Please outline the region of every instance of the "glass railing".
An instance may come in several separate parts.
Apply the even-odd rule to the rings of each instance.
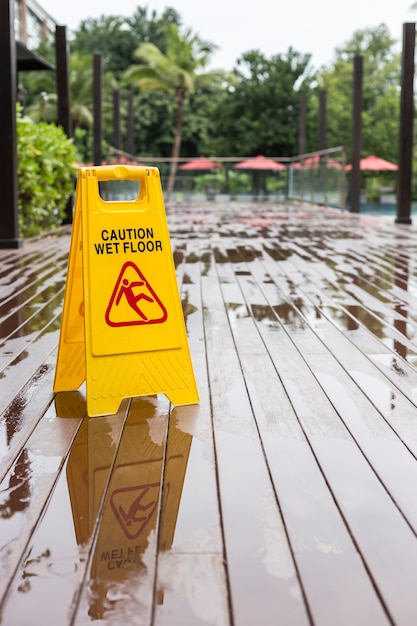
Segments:
[[[243,157],[213,157],[211,161],[200,159],[187,159],[183,158],[178,160],[174,186],[170,199],[167,194],[171,158],[137,157],[116,150],[106,163],[119,163],[154,166],[159,168],[165,199],[176,202],[233,201],[299,201],[345,209],[347,196],[346,185],[346,166],[345,151],[343,146],[326,150],[288,158],[280,157],[264,158],[260,156],[251,158]],[[104,199],[112,201],[131,199],[132,193],[136,198],[137,190],[132,188],[132,181],[112,181],[108,183],[101,183],[100,193]]]

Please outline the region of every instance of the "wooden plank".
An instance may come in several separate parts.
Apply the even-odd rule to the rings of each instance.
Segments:
[[[349,624],[388,623],[373,585],[353,543],[319,466],[304,435],[287,395],[279,380],[271,384],[277,374],[266,347],[257,330],[253,319],[242,317],[232,326],[255,413],[276,491],[309,606],[313,619],[320,618],[320,624]],[[251,277],[240,269],[237,273],[246,301],[252,305],[255,301],[261,307],[269,306]],[[282,333],[276,331],[268,335],[268,349],[272,343],[282,347]],[[288,351],[284,356],[289,368],[296,357]],[[333,589],[332,602],[326,602],[329,583]],[[310,567],[314,562],[314,577]]]
[[[346,520],[350,527],[379,591],[383,597],[389,611],[395,620],[409,619],[415,610],[415,602],[412,591],[416,582],[416,574],[411,571],[417,548],[414,535],[374,473],[370,469],[362,454],[343,428],[341,422],[329,419],[314,419],[314,414],[324,409],[325,401],[316,383],[316,390],[312,379],[309,386],[306,369],[300,377],[290,376],[289,367],[294,370],[294,360],[286,359],[283,367],[281,343],[278,351],[275,344],[269,341],[268,348],[314,451]],[[288,332],[303,350],[303,354],[315,353],[305,337],[312,331],[305,327],[302,333],[294,333],[290,325]],[[378,532],[374,532],[379,519],[384,519],[384,527],[378,526]],[[315,352],[321,354],[324,347],[320,344]],[[372,524],[365,524],[366,519],[372,519]],[[394,577],[387,573],[387,564]],[[403,552],[406,544],[407,555]]]
[[[288,624],[307,624],[308,619],[283,523],[276,501],[253,416],[243,377],[230,332],[219,284],[216,276],[202,276],[203,305],[205,312],[206,346],[210,377],[210,384],[223,523],[225,538],[225,550],[234,622],[244,625],[257,623],[260,618],[259,611],[262,606],[262,621],[265,625],[283,620]],[[281,565],[276,570],[270,562]],[[252,600],[253,596],[257,598],[256,606]]]
[[[2,528],[0,548],[1,559],[0,596],[2,599],[20,561],[21,556],[43,510],[62,466],[62,461],[81,422],[77,419],[59,419],[52,404],[2,481],[0,491],[1,497],[0,508],[2,512]]]
[[[48,365],[48,360],[52,352],[56,349],[59,335],[60,321],[60,313],[59,313],[50,321],[46,321],[45,325],[40,332],[35,332],[31,342],[26,341],[25,350],[21,346],[15,357],[11,360],[7,360],[6,354],[7,365],[1,369],[0,384],[0,409],[3,410],[12,402],[14,397],[18,394],[28,380],[44,365]],[[51,359],[54,367],[57,357]],[[19,376],[14,375],[18,369]]]
[[[170,421],[164,476],[163,502],[171,497],[171,508],[163,507],[159,535],[159,547],[156,584],[157,592],[154,621],[154,625],[209,622],[221,626],[230,624],[226,576],[223,558],[223,544],[218,500],[207,366],[204,342],[203,314],[201,302],[200,273],[200,257],[204,259],[204,251],[200,255],[199,246],[189,242],[183,256],[184,263],[181,269],[182,285],[181,293],[189,343],[200,400],[198,405],[174,408]],[[177,249],[174,242],[174,257]]]
[[[36,488],[37,498],[31,498],[29,509],[36,509],[30,518],[25,511],[25,529],[32,531],[22,533],[20,550],[22,554],[22,560],[14,575],[10,577],[10,589],[2,604],[2,615],[6,623],[40,625],[50,621],[56,624],[70,624],[80,590],[101,506],[102,497],[106,489],[129,403],[124,401],[118,415],[81,421],[86,412],[85,398],[81,401],[77,394],[69,392],[58,395],[54,420],[61,429],[76,426],[78,430],[72,442],[68,439],[61,449],[56,462],[59,466],[54,483],[45,492],[45,503],[40,492]],[[45,439],[45,447],[54,435],[47,423],[49,431]],[[14,558],[19,557],[19,550],[14,550]],[[41,505],[44,511],[39,516]]]
[[[58,270],[66,264],[69,245],[69,238],[66,234],[65,236],[50,236],[48,239],[44,238],[34,242],[29,242],[21,249],[16,250],[8,257],[2,260],[0,275],[0,296],[2,300],[29,287],[33,281],[38,276],[38,272],[53,270],[55,266]]]
[[[344,313],[343,309],[331,318],[332,324],[326,324],[326,311],[322,304],[327,298],[322,292],[318,292],[319,309],[321,314],[320,327],[320,335],[334,355],[364,393],[377,408],[395,431],[413,452],[417,454],[415,428],[415,408],[406,398],[412,397],[412,392],[414,375],[412,369],[404,362],[400,368],[390,366],[395,359],[392,352],[385,345],[374,338],[368,330],[362,329],[359,333],[357,327],[354,331],[344,330],[348,323],[342,321]],[[310,318],[314,316],[314,308],[318,306],[313,303],[309,304],[305,294],[301,292],[305,310],[311,308]],[[276,298],[275,289],[272,285],[267,283],[264,287],[265,292],[271,291],[271,297]],[[282,281],[278,280],[274,277],[275,283],[283,287],[287,293],[287,300],[292,297]],[[338,323],[341,328],[342,332],[337,331],[334,320]],[[382,371],[387,378],[382,377],[378,370]],[[264,270],[257,269],[258,274]],[[315,283],[312,279],[310,286]],[[305,344],[301,347],[304,351]],[[398,387],[404,392],[399,392]]]
[[[401,360],[397,357],[381,343],[377,344],[377,340],[370,341],[372,335],[367,331],[345,331],[341,334],[336,331],[333,325],[326,325],[325,339],[336,357],[363,392],[379,410],[394,430],[415,454],[417,453],[414,423],[415,408],[403,394],[398,391],[398,387],[410,398],[412,393],[414,375],[413,371],[405,362],[394,368],[390,365]],[[383,372],[386,378],[380,376],[378,370]],[[322,322],[321,327],[325,328]]]
[[[214,554],[172,554],[164,553],[159,555],[158,564],[158,587],[156,613],[153,624],[160,626],[171,626],[189,624],[196,626],[204,626],[211,624],[218,626],[229,624],[228,617],[228,608],[224,601],[226,590],[222,573],[223,566],[222,558]],[[193,581],[197,581],[197,586],[192,585]]]
[[[43,364],[24,385],[1,414],[0,421],[1,443],[1,454],[2,462],[0,470],[0,480],[3,480],[6,473],[24,445],[39,421],[51,403],[53,398],[52,387],[54,370],[51,364]]]
[[[3,299],[0,307],[1,333],[2,338],[7,336],[4,327],[5,321],[17,314],[24,307],[25,319],[29,318],[28,311],[32,310],[37,311],[42,304],[48,300],[65,286],[65,272],[57,266],[55,266],[47,271],[39,271],[36,275],[36,279],[32,280],[26,288],[19,291],[14,290],[13,294],[8,298]]]

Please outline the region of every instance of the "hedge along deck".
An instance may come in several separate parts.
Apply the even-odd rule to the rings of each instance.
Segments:
[[[10,625],[116,623],[245,625],[264,624],[364,625],[377,624],[415,625],[417,617],[417,554],[416,237],[415,226],[395,225],[393,219],[340,214],[331,209],[231,203],[226,205],[174,205],[168,211],[168,225],[191,355],[201,403],[173,408],[163,394],[123,400],[117,415],[87,418],[85,391],[52,393],[70,237],[67,229],[13,251],[0,251],[1,374],[0,389],[2,447],[0,507],[1,624]]]

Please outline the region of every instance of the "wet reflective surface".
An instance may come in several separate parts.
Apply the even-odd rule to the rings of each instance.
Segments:
[[[52,389],[70,233],[65,229],[58,235],[27,242],[21,251],[0,251],[0,624],[16,626],[101,624],[253,626],[270,624],[331,626],[417,623],[417,304],[417,227],[394,224],[393,218],[371,218],[338,213],[328,208],[233,204],[173,206],[167,210],[173,254],[200,401],[199,405],[173,408],[163,395],[124,400],[117,415],[87,418],[83,388],[54,396]]]

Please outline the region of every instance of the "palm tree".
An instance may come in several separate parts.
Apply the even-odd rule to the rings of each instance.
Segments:
[[[93,123],[93,68],[91,56],[72,53],[70,64],[70,76],[71,108],[70,112],[73,128],[82,127],[91,128]],[[30,82],[25,84],[35,95],[31,104],[27,106],[25,112],[36,122],[43,120],[50,122],[56,120],[56,114],[57,98],[55,76],[48,72],[49,76],[41,76],[42,82],[36,77]],[[111,114],[110,95],[117,86],[117,83],[111,74],[105,73],[103,79],[103,87],[106,96],[104,103],[109,109],[107,120],[111,129]]]
[[[139,63],[130,67],[124,75],[127,81],[135,84],[143,90],[161,89],[170,92],[173,96],[176,106],[176,114],[174,140],[172,149],[170,170],[167,188],[167,198],[170,199],[174,186],[176,172],[181,146],[184,105],[188,95],[198,88],[206,88],[214,85],[224,79],[224,73],[217,71],[203,72],[211,55],[216,48],[214,44],[202,40],[188,29],[181,35],[177,23],[170,23],[166,25],[165,36],[165,53],[151,43],[142,43],[137,49],[134,56],[138,59]]]

